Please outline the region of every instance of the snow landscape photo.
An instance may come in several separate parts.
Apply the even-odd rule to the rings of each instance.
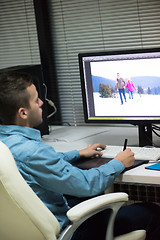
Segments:
[[[156,58],[154,59],[138,59],[134,60],[114,61],[109,61],[91,62],[91,71],[93,91],[93,96],[95,112],[95,116],[115,116],[120,117],[135,116],[139,117],[144,116],[151,116],[156,117],[160,116],[160,105],[159,107],[160,99],[160,58]],[[129,94],[127,89],[125,89],[126,101],[121,105],[120,97],[116,86],[117,80],[116,82],[117,72],[125,81],[126,86],[128,79],[132,80],[136,89],[133,92],[133,99],[129,99]],[[105,88],[106,94],[102,94],[103,88]]]
[[[95,116],[120,116],[124,117],[131,116],[160,116],[160,95],[149,95],[145,94],[141,95],[137,94],[138,93],[133,94],[133,99],[129,99],[129,95],[127,93],[126,96],[127,102],[124,102],[123,106],[122,104],[121,106],[120,98],[118,94],[118,92],[116,98],[101,98],[98,92],[94,93],[94,98]]]

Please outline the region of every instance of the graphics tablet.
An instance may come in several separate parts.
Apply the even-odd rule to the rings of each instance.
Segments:
[[[91,168],[95,168],[100,166],[110,161],[111,160],[112,160],[111,158],[95,157],[93,158],[82,158],[73,163],[73,165],[81,169],[86,170]],[[134,165],[130,167],[124,169],[123,172],[127,171],[128,170],[132,169],[141,165],[144,164],[148,163],[150,161],[142,160],[135,160]]]

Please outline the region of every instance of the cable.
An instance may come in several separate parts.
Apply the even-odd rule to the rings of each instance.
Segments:
[[[50,100],[46,98],[47,103],[52,107],[54,108],[54,111],[50,114],[46,117],[49,118],[54,115],[57,111],[57,109],[54,103]]]
[[[160,131],[160,127],[156,125],[153,124],[152,127],[152,129],[159,131]]]
[[[153,128],[153,131],[152,129],[153,133],[159,137],[160,137],[160,133],[159,135]]]
[[[43,83],[43,84],[45,88],[45,99],[50,106],[54,108],[54,111],[50,114],[46,117],[49,118],[54,115],[57,111],[57,109],[53,101],[47,98],[47,88],[46,84]]]
[[[156,136],[160,137],[160,133],[159,135],[156,131],[160,131],[160,127],[154,124],[152,124],[152,131]],[[159,145],[155,144],[153,145],[156,147],[160,147]]]

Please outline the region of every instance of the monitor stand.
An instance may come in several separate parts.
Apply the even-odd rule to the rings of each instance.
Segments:
[[[139,145],[140,147],[147,146],[152,146],[152,125],[151,123],[148,123],[144,124],[140,124],[138,125],[139,133]]]

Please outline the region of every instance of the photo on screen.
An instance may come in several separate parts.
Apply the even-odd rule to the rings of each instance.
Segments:
[[[158,104],[160,101],[160,58],[137,59],[135,54],[133,59],[126,59],[106,61],[96,61],[90,62],[92,81],[95,116],[120,116],[124,117],[133,116],[137,117],[144,116],[154,116],[152,117],[160,116],[160,107],[158,111]],[[119,91],[119,87],[117,83],[117,78],[121,78],[124,84],[120,87],[124,89],[122,94]]]

